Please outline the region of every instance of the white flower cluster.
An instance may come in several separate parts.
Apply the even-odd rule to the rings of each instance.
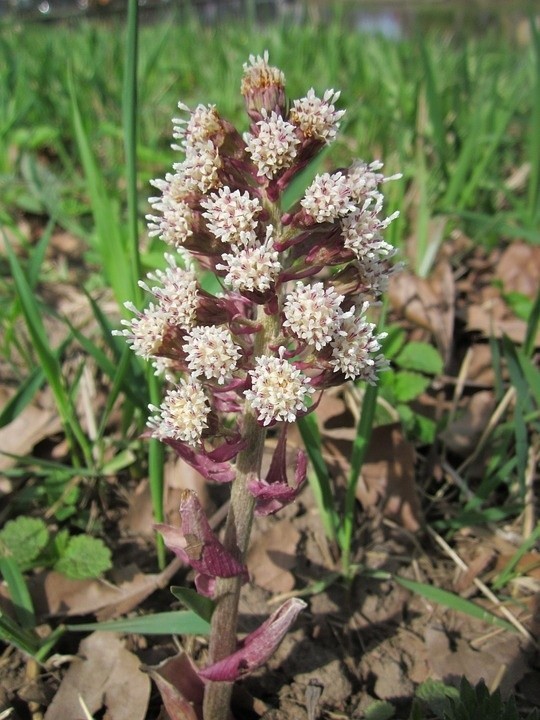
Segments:
[[[247,191],[241,194],[239,190],[231,191],[230,187],[226,186],[201,201],[201,205],[204,210],[203,216],[207,221],[207,228],[217,239],[235,246],[244,247],[252,245],[256,241],[257,216],[262,209],[260,202],[257,197],[251,198]]]
[[[125,337],[128,344],[135,353],[145,359],[150,359],[158,352],[163,342],[169,323],[168,313],[158,304],[150,303],[144,311],[139,311],[131,301],[123,304],[131,312],[136,316],[130,320],[122,320],[121,324],[126,326],[124,330],[118,331],[113,331],[113,334]]]
[[[197,278],[193,267],[188,263],[187,269],[183,269],[177,266],[173,256],[166,254],[165,259],[168,265],[165,271],[157,270],[153,273],[148,274],[147,278],[152,281],[160,283],[162,287],[156,286],[150,287],[145,281],[139,281],[139,285],[147,292],[153,295],[159,302],[161,309],[165,314],[170,325],[188,329],[193,325],[199,300]]]
[[[291,122],[300,128],[305,137],[312,138],[329,143],[335,138],[341,119],[345,113],[344,110],[336,111],[334,104],[339,99],[340,93],[330,89],[325,92],[322,99],[317,97],[312,87],[305,97],[294,101],[289,118]]]
[[[216,379],[221,386],[236,368],[241,352],[238,346],[233,342],[230,332],[226,329],[213,326],[200,326],[192,329],[186,336],[186,341],[182,348],[186,354],[187,364],[193,378],[203,375],[208,379]]]
[[[188,380],[181,379],[177,387],[168,391],[160,408],[150,404],[149,409],[156,414],[149,419],[148,424],[152,432],[152,436],[159,440],[170,439],[180,441],[195,446],[199,444],[202,433],[207,426],[207,418],[210,408],[203,386],[196,380],[192,378]]]
[[[225,253],[221,256],[225,264],[217,264],[215,269],[226,271],[225,282],[235,290],[241,292],[258,292],[263,293],[269,290],[278,277],[281,267],[279,260],[279,254],[273,247],[273,225],[268,225],[266,229],[266,239],[264,243],[258,246],[245,248],[232,253]]]
[[[344,332],[335,337],[332,348],[332,358],[330,363],[335,372],[342,372],[347,379],[359,379],[364,380],[371,384],[376,384],[377,372],[386,366],[384,358],[380,355],[375,355],[381,348],[380,342],[388,333],[382,333],[374,336],[375,324],[367,322],[366,313],[369,303],[365,302],[362,306],[359,315],[346,318],[343,323],[342,328]]]
[[[250,154],[252,162],[258,167],[258,175],[272,179],[281,169],[290,167],[297,154],[297,147],[301,140],[297,137],[295,126],[285,120],[274,111],[269,115],[263,111],[263,119],[257,123],[258,132],[256,134],[245,133],[246,150]]]
[[[278,356],[271,356],[265,355],[256,358],[256,367],[249,372],[253,386],[244,392],[246,398],[250,405],[258,413],[258,421],[266,425],[276,421],[295,422],[298,413],[307,411],[306,400],[315,390],[311,385],[308,377],[300,370],[296,368],[283,357],[285,348],[281,346]]]
[[[153,197],[149,199],[151,206],[162,215],[146,215],[150,237],[158,236],[165,242],[175,247],[181,247],[192,234],[191,224],[193,220],[193,214],[188,204],[184,201],[189,192],[189,188],[185,183],[181,175],[168,173],[165,180],[153,180],[151,184],[163,194],[159,197]]]
[[[347,176],[340,172],[332,174],[327,173],[317,175],[312,183],[306,190],[301,204],[304,209],[313,219],[315,223],[331,222],[356,210],[356,206],[351,197],[351,189]]]
[[[283,308],[285,319],[283,323],[283,327],[289,328],[294,335],[320,350],[333,340],[335,336],[342,333],[341,326],[344,318],[350,316],[350,312],[346,313],[341,309],[341,304],[344,299],[344,295],[338,295],[332,285],[325,288],[322,282],[307,285],[299,281],[293,290],[287,294]]]

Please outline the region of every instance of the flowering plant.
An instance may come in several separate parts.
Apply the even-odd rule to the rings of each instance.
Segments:
[[[384,290],[394,249],[381,235],[397,213],[384,218],[381,186],[392,178],[382,175],[382,163],[356,161],[348,168],[317,175],[295,207],[282,208],[283,193],[295,177],[336,134],[344,111],[335,108],[340,93],[329,89],[319,98],[311,88],[303,99],[286,102],[284,73],[269,64],[267,53],[245,64],[241,88],[251,128],[243,136],[210,105],[190,109],[179,103],[185,118],[174,120],[174,136],[184,157],[163,180],[152,181],[160,195],[150,199],[156,214],[148,216],[150,234],[162,238],[177,254],[166,254],[167,268],[149,275],[149,282],[140,284],[153,299],[142,312],[127,304],[134,315],[122,332],[136,353],[151,361],[170,385],[161,407],[150,406],[149,434],[167,444],[211,482],[231,484],[231,502],[222,543],[213,533],[195,493],[185,490],[180,507],[181,529],[159,525],[167,546],[194,568],[197,591],[215,599],[207,667],[193,673],[204,686],[195,704],[176,694],[172,703],[170,689],[161,691],[171,716],[209,720],[228,718],[232,682],[265,662],[306,603],[296,598],[288,601],[239,645],[235,638],[240,587],[249,577],[244,561],[254,515],[270,515],[295,499],[306,478],[306,455],[299,450],[292,480],[287,478],[286,449],[288,424],[315,410],[325,388],[358,378],[373,384],[385,362],[380,350],[381,335],[367,318],[368,307]],[[267,476],[261,478],[261,461],[267,429],[275,427],[278,439]],[[223,291],[214,295],[201,288],[197,270],[211,270],[219,280]]]

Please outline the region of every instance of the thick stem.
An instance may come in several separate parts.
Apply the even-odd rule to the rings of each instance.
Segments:
[[[244,435],[247,441],[247,447],[238,455],[236,463],[237,473],[232,485],[230,504],[223,543],[226,549],[238,554],[243,561],[248,547],[254,512],[254,499],[248,489],[249,480],[259,476],[267,429],[260,427],[252,410],[246,405],[243,419]],[[237,626],[238,608],[242,577],[238,576],[231,578],[217,578],[215,597],[217,603],[212,619],[209,649],[209,662],[214,663],[233,653],[237,645]],[[224,682],[209,682],[205,689],[203,712],[204,720],[227,720],[230,716],[230,702],[233,684]],[[275,338],[278,326],[276,317],[265,315],[263,308],[259,308],[259,320],[263,326],[255,341],[255,357],[268,353],[268,346]]]

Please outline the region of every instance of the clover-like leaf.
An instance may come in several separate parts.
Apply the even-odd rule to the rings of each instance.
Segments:
[[[22,516],[8,522],[0,532],[0,555],[10,556],[22,570],[31,567],[47,544],[49,539],[49,532],[44,521],[38,518]]]
[[[394,362],[402,369],[420,372],[433,375],[437,375],[442,372],[444,365],[443,359],[437,349],[427,343],[421,342],[407,342],[394,359]]]
[[[70,539],[64,553],[55,564],[55,569],[70,578],[77,579],[96,578],[112,567],[111,553],[102,540],[85,535],[80,535]]]

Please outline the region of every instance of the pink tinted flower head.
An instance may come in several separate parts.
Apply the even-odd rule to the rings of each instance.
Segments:
[[[275,112],[269,114],[263,110],[262,115],[263,119],[257,122],[257,130],[256,134],[247,133],[245,137],[246,143],[246,150],[257,169],[258,176],[272,179],[281,171],[291,166],[297,154],[300,141],[296,134],[295,127]]]
[[[207,222],[207,228],[221,242],[240,247],[246,247],[251,245],[256,241],[257,215],[263,210],[258,197],[251,197],[247,191],[241,194],[239,190],[232,191],[229,187],[225,186],[201,201],[201,205],[204,210],[203,215]]]
[[[256,367],[248,372],[251,379],[251,388],[243,392],[247,401],[256,414],[259,422],[266,426],[280,421],[289,422],[294,422],[298,414],[307,412],[308,407],[306,403],[311,394],[315,392],[308,377],[300,370],[283,357],[286,348],[281,347],[277,356],[265,355],[256,358]]]
[[[221,386],[226,380],[236,368],[238,361],[241,356],[240,348],[235,344],[228,329],[216,326],[201,326],[195,327],[186,334],[183,349],[186,354],[186,362],[192,377],[204,376],[208,379],[216,379]]]
[[[139,286],[154,296],[162,310],[167,316],[169,325],[187,328],[191,327],[195,321],[196,312],[199,302],[198,283],[196,273],[190,265],[185,269],[177,266],[175,258],[171,254],[166,254],[165,259],[168,266],[164,271],[158,269],[153,273],[148,274],[147,279],[161,284],[150,287],[146,282],[139,281]]]
[[[310,186],[306,190],[301,205],[308,216],[316,223],[332,222],[337,219],[343,217],[356,210],[356,206],[352,200],[350,186],[347,176],[340,172],[332,174],[326,173],[317,176]]]
[[[242,248],[230,253],[224,253],[221,257],[224,262],[216,265],[216,269],[226,271],[225,282],[238,292],[250,292],[264,293],[270,289],[275,282],[281,270],[281,265],[279,259],[279,253],[273,248],[273,228],[270,224],[266,229],[266,238],[265,242],[255,247]]]
[[[380,340],[386,337],[386,333],[374,335],[375,324],[368,322],[365,315],[368,305],[367,301],[362,307],[359,315],[345,319],[342,326],[344,333],[337,335],[332,344],[332,355],[330,363],[334,371],[343,373],[346,379],[361,379],[376,385],[377,373],[385,367],[382,356],[377,354],[381,348]]]
[[[248,115],[254,119],[258,119],[263,111],[270,112],[282,112],[286,104],[285,95],[285,76],[279,68],[269,65],[269,56],[267,50],[260,56],[250,55],[249,62],[243,65],[244,73],[241,84],[241,93],[244,98]]]
[[[171,439],[184,442],[193,447],[197,447],[200,443],[203,432],[208,426],[207,419],[210,408],[208,400],[203,387],[196,379],[190,378],[189,380],[181,379],[176,387],[167,391],[165,398],[160,407],[149,406],[150,410],[157,413],[147,421],[153,437],[160,440]]]
[[[392,245],[384,240],[382,233],[394,219],[400,215],[397,211],[386,218],[380,219],[379,214],[382,203],[382,195],[379,200],[375,199],[366,201],[361,209],[357,210],[342,220],[342,233],[345,247],[351,249],[359,260],[386,257],[391,258],[397,250]]]
[[[185,160],[181,163],[177,163],[173,166],[176,173],[182,174],[185,182],[192,192],[197,192],[204,193],[210,190],[218,188],[221,184],[219,172],[222,167],[222,160],[216,147],[210,140],[195,147],[187,146]]]
[[[282,326],[288,328],[297,337],[320,350],[331,341],[341,325],[343,314],[341,303],[344,299],[344,295],[338,295],[331,285],[325,288],[322,282],[307,285],[299,281],[295,286],[286,296],[283,310],[285,318]]]
[[[329,143],[335,138],[341,119],[345,113],[345,110],[336,111],[334,104],[339,99],[340,93],[330,89],[325,92],[322,99],[317,97],[312,87],[305,97],[294,101],[289,116],[289,121],[300,128],[303,134],[307,138]]]
[[[163,344],[169,325],[169,315],[166,309],[158,304],[150,303],[144,311],[140,311],[129,301],[124,304],[127,309],[136,315],[132,320],[121,320],[126,329],[119,331],[113,331],[113,334],[123,336],[135,354],[145,359],[150,359],[158,354]]]
[[[379,186],[384,183],[393,180],[401,178],[403,174],[399,173],[389,176],[385,176],[380,171],[383,167],[383,163],[377,160],[370,163],[369,164],[362,160],[356,160],[349,169],[348,175],[352,196],[358,205],[361,205],[366,199],[375,195],[379,194]]]
[[[189,119],[179,118],[173,118],[173,138],[181,140],[181,146],[184,150],[195,148],[206,143],[220,133],[221,129],[221,121],[215,105],[204,105],[200,104],[192,111],[184,104],[179,101],[178,108],[182,111],[189,114]]]

